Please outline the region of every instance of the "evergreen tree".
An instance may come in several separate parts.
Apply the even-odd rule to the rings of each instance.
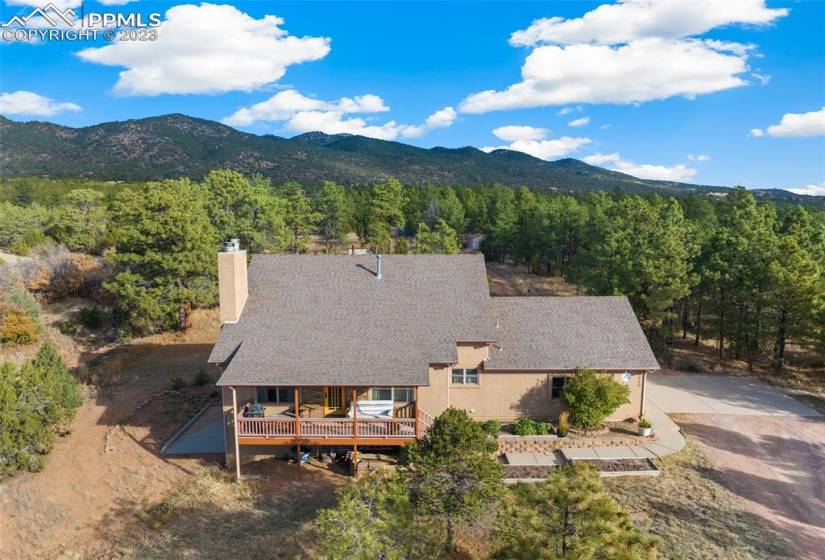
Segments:
[[[439,219],[436,224],[434,232],[425,223],[420,224],[417,232],[414,253],[419,254],[433,253],[452,254],[458,253],[460,249],[459,244],[458,235],[443,219]]]
[[[106,228],[106,222],[107,216],[103,201],[104,196],[101,192],[91,189],[77,189],[68,192],[63,198],[63,204],[57,208],[51,217],[48,228],[50,236],[73,251],[92,253],[98,253],[103,247],[103,239]]]
[[[407,471],[413,505],[420,514],[443,521],[446,525],[445,551],[449,553],[453,551],[456,526],[491,504],[501,494],[501,465],[491,457],[498,447],[496,437],[491,428],[472,419],[466,411],[449,408],[436,419],[424,438],[409,445],[407,449],[408,460],[412,466]]]
[[[274,194],[267,180],[256,178],[253,182],[234,170],[216,170],[209,173],[204,179],[202,184],[205,194],[203,204],[220,240],[239,238],[242,248],[248,249],[251,253],[268,252],[280,252],[286,249],[290,236],[286,226],[287,202]]]
[[[533,486],[519,485],[513,488],[501,510],[497,533],[504,544],[494,557],[503,559],[524,558],[539,560],[651,560],[656,558],[655,541],[641,534],[627,514],[604,491],[599,474],[591,465],[579,463],[556,470],[546,481]]]
[[[352,226],[353,218],[352,208],[347,197],[346,189],[332,182],[326,181],[318,193],[315,202],[315,208],[320,218],[318,225],[325,242],[325,249],[329,253],[334,243],[343,243]]]
[[[141,335],[161,330],[185,327],[192,308],[213,304],[216,299],[216,254],[219,243],[217,234],[203,205],[202,190],[187,179],[148,184],[141,191],[127,190],[120,193],[113,202],[110,229],[116,252],[110,258],[119,270],[113,280],[104,284],[105,289],[115,297],[115,316],[121,321],[127,335]]]

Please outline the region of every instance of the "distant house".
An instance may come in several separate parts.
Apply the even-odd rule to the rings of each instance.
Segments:
[[[482,233],[473,233],[471,234],[466,234],[463,238],[463,244],[466,251],[473,252],[477,252],[481,250],[481,246],[486,236]]]
[[[521,417],[551,420],[562,410],[561,396],[567,376],[585,366],[612,373],[615,379],[630,386],[630,402],[614,413],[615,420],[641,415],[646,373],[659,367],[626,297],[490,297],[482,255],[254,255],[247,275],[247,253],[230,244],[219,255],[220,310],[223,327],[208,360],[223,370],[218,383],[224,404],[227,463],[239,467],[236,454],[265,452],[273,446],[348,446],[356,451],[360,447],[403,445],[421,436],[436,416],[450,406],[466,409],[478,420],[515,421]]]

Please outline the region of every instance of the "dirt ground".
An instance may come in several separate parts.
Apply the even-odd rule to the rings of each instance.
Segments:
[[[676,419],[683,430],[704,445],[713,462],[707,475],[718,481],[727,489],[743,499],[746,509],[763,519],[788,541],[796,559],[807,560],[821,559],[825,544],[825,419],[813,417],[791,417],[691,414],[679,415]]]
[[[232,483],[217,465],[221,458],[171,458],[159,456],[158,449],[184,422],[217,396],[213,381],[198,387],[191,382],[204,367],[218,329],[215,311],[197,314],[193,331],[187,335],[162,335],[142,339],[94,358],[89,374],[97,384],[88,394],[73,423],[71,435],[60,440],[46,459],[42,473],[24,473],[0,484],[0,558],[226,558],[245,548],[244,557],[255,558],[262,554],[261,549],[240,547],[245,543],[253,545],[261,533],[259,522],[274,521],[283,530],[294,534],[302,524],[308,524],[318,509],[334,500],[334,489],[347,479],[324,471],[314,472],[277,461],[252,467],[269,478],[240,486]],[[188,385],[177,391],[171,389],[171,379],[181,377]],[[281,548],[291,556],[300,552],[294,541]],[[277,531],[264,532],[270,551]],[[207,530],[209,522],[223,527],[220,531]],[[90,358],[77,356],[78,361]]]

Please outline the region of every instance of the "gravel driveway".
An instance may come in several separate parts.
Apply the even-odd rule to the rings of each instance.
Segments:
[[[655,374],[648,377],[649,406],[654,406],[673,416],[683,430],[704,444],[715,461],[714,476],[733,492],[743,497],[752,511],[770,523],[787,538],[799,559],[822,559],[825,548],[825,417],[772,387],[750,378],[698,375]]]

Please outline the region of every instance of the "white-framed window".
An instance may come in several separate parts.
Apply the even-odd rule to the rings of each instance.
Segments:
[[[478,368],[453,368],[451,374],[451,380],[453,384],[472,385],[479,385],[479,372]]]
[[[563,394],[566,385],[567,377],[565,376],[556,376],[551,379],[551,399],[555,400],[560,399]]]
[[[375,387],[377,388],[372,388],[370,396],[372,400],[380,400],[387,401],[391,400],[396,403],[411,403],[414,399],[414,389],[409,387]]]
[[[294,387],[258,387],[256,397],[257,402],[262,403],[290,403],[294,402]]]

